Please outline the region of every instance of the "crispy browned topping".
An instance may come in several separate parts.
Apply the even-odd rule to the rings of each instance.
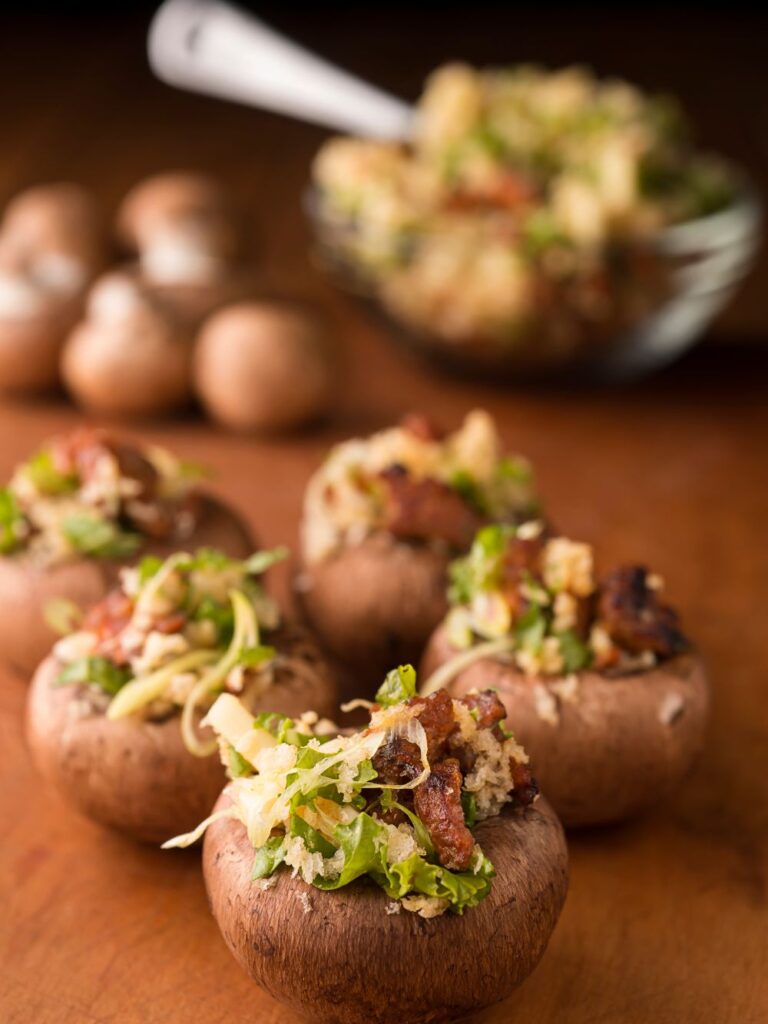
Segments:
[[[417,708],[418,719],[426,734],[430,775],[413,790],[400,790],[397,802],[417,813],[427,830],[440,863],[449,869],[464,870],[470,866],[474,845],[472,835],[466,824],[461,796],[465,777],[475,766],[477,755],[463,738],[454,702],[444,690],[439,690],[425,698],[415,697],[406,702],[408,706]],[[423,768],[418,745],[401,737],[393,736],[374,755],[373,764],[383,784],[403,786],[421,776]],[[488,730],[499,745],[506,739],[500,725],[506,717],[504,705],[494,691],[487,690],[468,694],[459,702],[469,709],[479,730]],[[523,807],[532,803],[539,791],[528,766],[510,758],[510,767],[513,789],[510,795],[513,805]],[[378,813],[383,820],[396,825],[406,820],[401,811],[391,808]]]
[[[458,761],[451,757],[433,766],[429,777],[414,790],[414,807],[429,833],[439,861],[445,867],[452,870],[465,870],[469,868],[474,850],[474,839],[466,825],[461,801],[462,775]]]
[[[384,507],[380,526],[400,539],[409,540],[441,540],[457,550],[462,550],[468,547],[483,520],[459,493],[444,483],[431,479],[415,479],[402,466],[392,466],[378,476],[383,485]]]
[[[597,614],[599,620],[613,641],[621,647],[633,653],[651,651],[660,657],[669,657],[687,650],[689,643],[679,627],[679,619],[675,610],[659,601],[657,592],[648,585],[648,574],[646,568],[639,566],[622,566],[610,573],[601,585],[597,605]]]

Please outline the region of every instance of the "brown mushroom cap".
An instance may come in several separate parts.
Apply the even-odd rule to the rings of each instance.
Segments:
[[[141,251],[170,226],[188,224],[198,226],[209,235],[210,243],[216,252],[228,259],[235,259],[239,248],[239,243],[235,213],[230,199],[222,185],[206,175],[192,172],[168,172],[147,178],[130,190],[121,203],[117,215],[118,232],[123,242],[133,251]]]
[[[81,315],[83,291],[104,261],[104,241],[100,223],[91,197],[78,185],[60,184],[33,188],[19,194],[8,206],[0,227],[0,391],[15,394],[31,394],[52,390],[59,382],[59,358],[66,336]]]
[[[192,829],[207,816],[227,778],[217,756],[198,758],[189,753],[183,744],[177,714],[156,723],[132,716],[110,722],[103,713],[82,713],[79,687],[53,685],[62,666],[51,656],[41,664],[32,681],[27,704],[27,738],[35,764],[44,778],[84,815],[142,841],[157,843]]]
[[[16,196],[7,204],[0,228],[0,236],[3,244],[24,255],[52,253],[67,255],[82,266],[86,277],[90,278],[103,266],[105,258],[105,241],[102,219],[92,196],[81,186],[71,183],[57,183],[29,188]]]
[[[120,569],[131,561],[82,557],[44,568],[36,565],[24,551],[0,557],[0,652],[5,660],[26,675],[30,675],[49,651],[56,638],[44,619],[45,608],[52,599],[66,599],[85,609],[100,600],[117,582]],[[194,550],[200,547],[215,547],[235,557],[247,557],[256,548],[250,530],[237,515],[222,503],[207,495],[202,499],[199,520],[192,536],[173,536],[164,541],[147,540],[134,558],[153,553],[164,558],[179,549]]]
[[[529,975],[542,956],[563,905],[567,887],[567,854],[562,828],[547,802],[540,801],[526,810],[509,810],[476,826],[476,839],[497,870],[490,893],[479,905],[458,916],[449,913],[427,921],[408,911],[386,914],[387,898],[380,888],[364,879],[334,892],[319,891],[279,868],[274,886],[264,890],[250,880],[254,854],[242,823],[223,819],[210,826],[204,842],[203,871],[213,913],[232,954],[261,988],[319,1024],[410,1024],[456,1020],[503,1000]],[[216,807],[225,807],[229,799],[223,794]]]
[[[61,351],[66,338],[81,312],[81,301],[75,301],[46,303],[39,311],[28,316],[14,316],[4,312],[0,303],[0,393],[14,395],[28,395],[49,392],[59,384]]]
[[[307,711],[314,711],[322,718],[335,718],[338,708],[338,692],[333,672],[313,637],[304,629],[294,624],[283,621],[278,629],[268,634],[265,641],[275,647],[281,659],[281,664],[276,668],[274,682],[257,700],[250,699],[246,703],[253,715],[266,711],[273,711],[295,719]]]
[[[250,301],[227,307],[211,317],[203,327],[196,347],[194,371],[195,388],[208,413],[224,426],[236,431],[281,430],[304,424],[325,412],[331,401],[335,372],[334,359],[324,332],[315,320],[299,310],[283,304]]]
[[[33,678],[27,704],[27,735],[32,754],[42,775],[73,805],[90,818],[148,842],[159,842],[191,830],[208,815],[225,782],[225,772],[217,755],[201,758],[190,754],[182,740],[178,713],[156,723],[133,715],[112,722],[102,713],[81,714],[81,689],[75,686],[58,687],[54,685],[62,665],[51,655],[42,662]],[[336,690],[327,666],[309,637],[287,625],[270,638],[287,661],[277,671],[273,685],[249,705],[252,712],[273,711],[295,717],[309,709],[323,716],[334,714]]]
[[[356,672],[358,696],[366,689],[371,692],[380,684],[385,674],[393,665],[416,662],[429,635],[447,611],[446,592],[449,557],[429,547],[405,543],[384,532],[371,534],[358,545],[344,547],[318,562],[303,565],[295,582],[297,600],[304,616],[329,651]]]
[[[696,654],[685,654],[659,664],[656,668],[614,678],[592,670],[578,673],[578,688],[574,701],[559,700],[558,725],[543,720],[537,709],[535,682],[512,666],[493,659],[481,659],[463,671],[446,687],[457,698],[476,688],[496,688],[507,709],[507,723],[530,756],[540,786],[566,826],[575,827],[625,819],[663,798],[685,777],[703,746],[709,703],[708,687],[702,661]],[[430,640],[422,661],[420,676],[422,684],[436,668],[455,655],[441,625]]]
[[[111,272],[100,279],[90,293],[85,318],[70,335],[63,351],[61,369],[64,382],[78,403],[90,412],[129,419],[171,413],[190,399],[192,350],[189,335],[169,310],[134,276],[126,272]]]

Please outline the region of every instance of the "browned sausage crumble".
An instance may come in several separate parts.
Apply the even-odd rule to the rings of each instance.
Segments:
[[[474,692],[455,702],[443,689],[425,698],[413,696],[405,705],[417,708],[418,719],[425,731],[430,774],[414,790],[400,790],[399,801],[402,806],[416,813],[427,830],[439,864],[452,870],[466,871],[471,865],[475,843],[469,827],[473,822],[472,793],[464,788],[465,780],[474,770],[477,757],[477,735],[484,733],[483,744],[500,750],[508,737],[501,724],[506,716],[504,706],[495,692],[490,690]],[[418,745],[398,736],[389,739],[374,755],[373,764],[379,780],[387,785],[401,786],[421,776],[423,766]],[[518,747],[507,759],[509,774],[509,801],[513,806],[524,807],[532,803],[538,794],[538,787]],[[473,717],[475,728],[470,744],[462,738],[461,711]],[[390,809],[379,815],[389,824],[398,824],[407,820],[403,810]]]
[[[690,649],[676,612],[661,599],[662,580],[638,564],[618,567],[601,579],[595,573],[593,547],[551,534],[543,523],[531,522],[521,526],[495,525],[480,529],[468,556],[452,563],[451,609],[445,623],[451,645],[460,649],[470,647],[478,640],[498,641],[520,669],[530,676],[549,676],[565,674],[589,667],[616,673],[641,670]]]

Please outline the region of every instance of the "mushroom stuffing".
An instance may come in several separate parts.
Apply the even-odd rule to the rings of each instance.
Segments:
[[[662,578],[639,565],[622,566],[597,579],[592,546],[550,534],[542,522],[532,521],[519,526],[491,525],[478,532],[469,554],[451,565],[450,611],[428,644],[422,664],[426,693],[445,686],[457,697],[484,679],[495,685],[507,708],[509,722],[535,758],[544,789],[566,824],[587,824],[626,816],[655,800],[684,776],[702,745],[708,702],[707,686],[701,662],[680,627],[677,612],[662,599]]]
[[[48,442],[15,471],[8,485],[0,491],[0,610],[0,645],[6,658],[21,669],[31,672],[50,647],[53,637],[42,613],[53,599],[65,599],[85,607],[99,600],[116,580],[119,566],[131,557],[148,552],[164,556],[184,544],[217,546],[237,557],[254,550],[249,531],[237,516],[199,486],[200,469],[155,446],[137,444],[104,431],[84,428]]]
[[[200,729],[200,720],[219,692],[237,693],[249,709],[274,708],[296,715],[311,707],[324,714],[333,710],[335,694],[332,682],[311,640],[282,622],[276,607],[263,589],[257,577],[286,553],[281,550],[258,553],[239,561],[210,548],[191,554],[178,552],[163,560],[151,555],[121,572],[120,587],[88,611],[73,631],[59,640],[36,674],[29,700],[29,738],[41,770],[78,806],[91,816],[142,838],[163,839],[207,813],[225,781],[212,737]]]

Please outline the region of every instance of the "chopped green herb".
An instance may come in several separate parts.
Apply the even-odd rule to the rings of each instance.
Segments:
[[[480,513],[484,515],[488,512],[487,502],[482,489],[475,478],[468,471],[461,469],[456,471],[450,481],[451,487],[457,491],[464,499],[469,504]]]
[[[77,475],[73,473],[63,473],[55,467],[53,458],[49,449],[42,449],[30,458],[22,467],[21,472],[29,479],[40,494],[49,495],[60,495],[77,490],[79,483]]]
[[[249,775],[253,773],[253,769],[250,763],[232,747],[230,746],[228,750],[228,764],[229,772],[233,779]]]
[[[192,613],[192,618],[196,621],[208,620],[216,627],[217,643],[228,643],[233,634],[234,626],[234,616],[231,603],[224,604],[208,596],[204,596]]]
[[[251,878],[255,880],[270,876],[285,859],[285,842],[283,836],[273,836],[263,846],[256,850],[252,869]]]
[[[90,556],[110,558],[122,558],[134,553],[141,543],[141,539],[139,535],[123,531],[115,524],[95,514],[77,513],[65,517],[62,523],[62,532],[76,550]]]
[[[139,583],[142,585],[155,576],[162,567],[164,563],[163,559],[157,556],[152,555],[148,555],[141,560],[138,566]]]
[[[477,820],[477,803],[475,795],[465,790],[462,790],[461,797],[461,802],[464,815],[465,823],[468,828],[473,828]]]
[[[245,560],[244,565],[246,573],[250,575],[257,575],[263,573],[273,565],[287,558],[289,554],[288,548],[284,546],[280,546],[270,550],[260,551],[255,553]]]
[[[312,853],[320,852],[324,857],[331,857],[336,852],[336,848],[319,832],[313,828],[298,814],[293,814],[290,819],[289,830],[290,834],[302,838],[307,849]]]
[[[540,649],[547,630],[547,617],[540,606],[533,604],[518,619],[515,624],[515,635],[518,646],[522,649],[536,653]]]
[[[563,657],[564,667],[567,672],[573,672],[581,670],[589,665],[591,658],[590,652],[586,644],[571,630],[556,633],[560,646],[560,651]]]
[[[375,699],[377,703],[384,707],[393,706],[409,699],[416,695],[416,673],[413,667],[409,665],[404,665],[392,670],[388,674],[376,694]]]
[[[20,544],[25,522],[23,514],[13,493],[8,487],[0,489],[0,554],[8,554],[15,550]]]
[[[238,664],[247,668],[257,667],[261,665],[265,662],[274,659],[276,655],[276,650],[273,646],[265,645],[256,645],[258,646],[242,648],[238,656]]]
[[[111,660],[101,656],[90,656],[78,659],[68,664],[62,669],[54,683],[55,686],[62,686],[80,684],[94,685],[109,695],[115,695],[131,678],[131,673],[129,669],[115,665]]]
[[[496,583],[508,540],[515,535],[515,527],[505,524],[492,524],[479,530],[468,555],[451,563],[449,570],[449,599],[451,603],[462,604],[470,603],[477,593],[492,588]]]
[[[532,482],[533,478],[533,469],[528,460],[520,456],[508,456],[499,460],[496,469],[496,473],[499,479],[512,480],[521,483],[527,484]]]

